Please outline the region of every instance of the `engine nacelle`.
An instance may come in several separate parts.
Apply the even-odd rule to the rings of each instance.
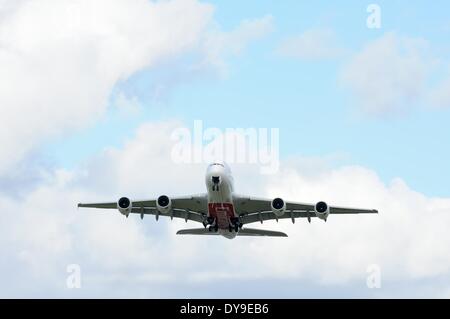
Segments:
[[[165,214],[169,213],[171,211],[172,207],[171,199],[167,196],[166,195],[163,195],[159,196],[156,203],[157,209],[160,213]]]
[[[278,217],[283,216],[286,210],[286,204],[284,200],[280,198],[276,198],[272,200],[271,205],[271,209],[274,214]]]
[[[132,207],[132,203],[130,199],[126,197],[123,197],[119,199],[117,203],[117,207],[120,213],[124,215],[129,215],[129,214],[131,211]]]
[[[318,218],[326,221],[330,212],[330,209],[326,202],[321,201],[317,203],[314,208],[315,209],[315,213]]]

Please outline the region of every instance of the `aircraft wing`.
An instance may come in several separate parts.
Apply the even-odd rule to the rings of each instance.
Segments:
[[[164,216],[172,218],[179,218],[198,222],[202,223],[206,217],[207,213],[207,198],[206,194],[201,194],[189,196],[170,198],[172,203],[172,210],[166,214],[163,214],[158,211],[156,207],[156,199],[131,201],[132,209],[131,207],[130,213],[140,214],[142,219],[146,215],[155,215],[157,219],[161,216]],[[117,202],[107,202],[103,203],[79,203],[78,207],[106,209],[117,209]]]
[[[297,218],[311,218],[316,217],[314,208],[314,204],[303,203],[286,201],[286,213],[278,218],[271,210],[271,201],[273,200],[241,196],[235,196],[234,200],[235,208],[243,224],[247,224],[257,222],[261,222],[269,220],[287,219],[288,218],[294,221]],[[330,206],[330,214],[355,214],[378,213],[378,210],[369,209],[347,208],[344,207]]]

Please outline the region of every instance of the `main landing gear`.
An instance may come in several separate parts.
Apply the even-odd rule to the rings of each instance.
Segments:
[[[212,226],[214,225],[209,226],[208,230],[211,232],[218,232],[218,225],[216,224],[217,225]]]
[[[218,224],[216,222],[215,218],[211,217],[207,217],[203,222],[203,224],[205,228],[208,227],[208,230],[211,232],[217,232],[218,230]],[[209,224],[209,228],[208,226]]]
[[[215,223],[215,219],[212,217],[207,217],[203,220],[202,224],[203,223],[204,228],[205,228],[209,225],[213,225]]]
[[[206,228],[208,227],[209,232],[218,232],[219,228],[215,218],[211,217],[207,217],[203,222],[204,227]],[[230,218],[230,222],[228,228],[229,232],[233,232],[233,231],[237,233],[243,226],[243,223],[241,223],[239,218]]]
[[[233,232],[233,230],[237,233],[243,226],[244,225],[240,222],[239,218],[231,218],[230,221],[229,228],[229,232]]]

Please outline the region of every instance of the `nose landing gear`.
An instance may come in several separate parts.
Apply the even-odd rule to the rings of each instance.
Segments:
[[[219,191],[220,177],[218,176],[212,176],[212,184],[213,182],[212,190],[215,191]]]

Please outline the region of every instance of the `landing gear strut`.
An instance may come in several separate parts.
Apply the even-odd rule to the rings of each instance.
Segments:
[[[242,227],[244,225],[240,222],[239,218],[231,218],[230,221],[229,228],[229,232],[232,232],[233,230],[237,233]]]
[[[217,224],[213,226],[211,226],[213,225],[209,226],[209,231],[212,232],[217,232],[218,230],[218,225]]]
[[[211,217],[207,217],[205,221],[203,221],[203,224],[205,228],[209,225],[210,225],[208,229],[211,233],[212,231],[217,232],[218,230],[218,224],[216,222],[215,218]]]
[[[212,217],[207,217],[203,222],[203,224],[205,228],[209,225],[214,225],[215,223],[215,219]]]
[[[220,177],[218,176],[213,176],[212,179],[213,186],[212,189],[214,191],[219,191]]]

